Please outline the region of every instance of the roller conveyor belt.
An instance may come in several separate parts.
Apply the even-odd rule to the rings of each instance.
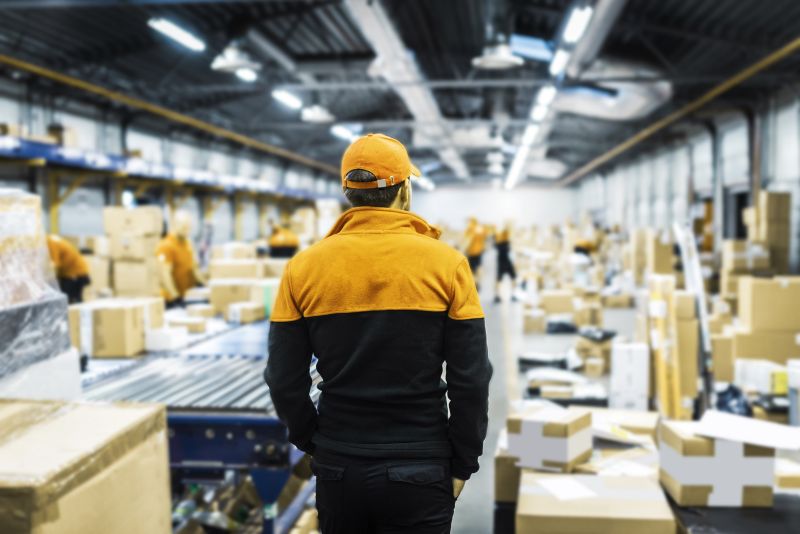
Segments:
[[[264,356],[218,355],[183,355],[154,358],[128,369],[112,379],[97,383],[84,390],[84,398],[88,400],[153,402],[166,404],[172,410],[230,411],[253,411],[275,416],[268,389],[263,379],[263,371],[267,360]],[[315,386],[322,380],[316,370],[316,364],[312,364],[310,371],[312,378],[311,398],[315,401],[320,392]]]

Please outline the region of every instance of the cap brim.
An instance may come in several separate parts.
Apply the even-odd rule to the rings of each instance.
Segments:
[[[422,176],[421,175],[421,171],[413,164],[410,165],[411,169],[411,175],[418,177]]]

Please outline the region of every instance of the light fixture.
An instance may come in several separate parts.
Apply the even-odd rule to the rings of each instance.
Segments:
[[[550,74],[557,77],[561,75],[564,71],[570,58],[571,53],[562,49],[558,49],[555,54],[550,64],[549,69]]]
[[[503,163],[497,162],[493,162],[489,164],[487,169],[488,173],[492,175],[502,175],[505,169]]]
[[[540,88],[537,95],[536,100],[536,104],[543,106],[549,106],[553,101],[556,95],[557,91],[554,85],[547,85]]]
[[[148,25],[152,28],[189,49],[196,52],[201,52],[205,50],[206,46],[203,41],[191,33],[167,19],[161,18],[152,18],[148,20]]]
[[[547,115],[548,111],[548,107],[542,105],[536,104],[532,109],[530,115],[531,120],[538,122],[542,121]]]
[[[356,135],[353,131],[348,128],[344,126],[339,124],[331,127],[330,131],[332,135],[341,139],[351,142],[355,139]]]
[[[258,77],[258,73],[252,68],[244,67],[245,68],[240,68],[235,71],[236,76],[241,80],[245,82],[251,83],[256,81]]]
[[[435,183],[429,178],[425,176],[420,176],[418,177],[412,176],[412,182],[420,186],[423,190],[427,191],[431,191],[435,189]]]
[[[303,108],[301,114],[301,121],[316,124],[329,123],[334,121],[334,117],[328,109],[318,104],[315,104],[310,106]]]
[[[564,43],[575,43],[581,39],[587,28],[593,14],[593,7],[588,5],[572,10],[562,36]]]
[[[513,68],[521,66],[524,62],[523,58],[518,56],[513,53],[510,46],[505,43],[498,43],[500,44],[488,45],[484,48],[482,55],[472,59],[472,66],[479,69],[490,70],[501,70]]]
[[[511,189],[516,186],[521,177],[525,165],[530,152],[530,146],[526,146],[522,145],[519,149],[506,177],[505,186],[506,189]]]
[[[281,89],[276,89],[271,92],[273,98],[285,106],[291,109],[296,110],[302,108],[302,102],[299,97],[285,90]]]
[[[521,141],[521,145],[524,147],[528,147],[532,146],[540,130],[539,124],[529,124],[524,131]]]
[[[511,34],[509,43],[513,54],[536,61],[548,62],[552,59],[553,53],[547,41],[534,37],[518,34]]]

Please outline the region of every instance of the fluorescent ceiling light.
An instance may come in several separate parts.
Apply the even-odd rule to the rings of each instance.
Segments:
[[[580,8],[573,9],[570,15],[562,36],[564,43],[575,43],[581,39],[587,28],[593,14],[593,6],[586,5]]]
[[[511,189],[516,186],[520,179],[529,154],[530,154],[530,146],[521,146],[518,151],[506,177],[505,184],[505,189]]]
[[[522,147],[530,147],[534,142],[540,130],[539,125],[535,124],[531,124],[526,127],[522,137],[521,142]]]
[[[553,53],[549,44],[544,40],[538,38],[517,34],[511,34],[509,43],[512,52],[516,55],[533,60],[544,62],[548,62],[552,59]]]
[[[549,69],[550,74],[554,76],[560,76],[564,71],[570,58],[571,53],[559,48],[556,52],[550,64]]]
[[[240,68],[235,71],[236,76],[241,80],[250,83],[257,81],[258,76],[257,72],[253,69],[244,67],[246,68]]]
[[[546,85],[541,88],[538,92],[536,100],[536,104],[543,106],[549,106],[553,101],[556,95],[557,91],[554,85]]]
[[[356,135],[348,128],[342,125],[333,125],[330,130],[331,134],[341,139],[351,142],[355,139]]]
[[[170,21],[163,18],[153,18],[148,21],[148,25],[152,28],[156,30],[187,48],[193,51],[199,52],[204,51],[206,47],[205,43],[194,35]]]
[[[417,184],[424,190],[431,191],[435,189],[435,183],[429,178],[425,176],[416,177],[412,176],[412,182]]]
[[[548,111],[548,107],[541,105],[536,104],[532,109],[530,115],[531,120],[539,122],[543,120],[547,115]]]
[[[277,89],[272,91],[272,97],[287,107],[296,110],[302,108],[302,101],[295,95],[285,90],[281,89]]]

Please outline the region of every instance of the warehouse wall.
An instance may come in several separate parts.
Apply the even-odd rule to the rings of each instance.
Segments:
[[[534,224],[541,225],[563,223],[567,217],[574,218],[577,214],[576,209],[576,192],[571,189],[556,189],[533,187],[520,187],[511,191],[499,189],[456,187],[439,187],[432,192],[415,191],[412,209],[432,223],[444,222],[453,227],[463,227],[467,218],[473,216],[484,222],[500,224],[512,218],[518,224],[530,225]]]

